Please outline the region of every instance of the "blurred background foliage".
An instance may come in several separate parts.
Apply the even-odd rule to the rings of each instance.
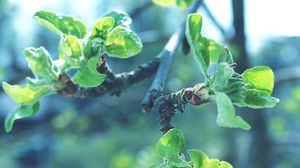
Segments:
[[[223,159],[228,161],[238,168],[291,168],[300,167],[299,157],[300,153],[300,75],[300,37],[300,28],[296,18],[299,14],[286,15],[287,19],[295,19],[292,25],[280,25],[286,34],[269,35],[267,30],[258,37],[251,26],[264,28],[268,24],[267,20],[264,25],[256,25],[251,16],[265,15],[262,13],[257,14],[250,6],[259,5],[261,1],[245,1],[240,9],[242,0],[225,0],[221,2],[214,0],[205,0],[206,8],[200,8],[199,12],[204,15],[204,25],[203,30],[205,35],[218,41],[222,41],[229,46],[240,65],[239,69],[244,69],[248,66],[259,65],[267,65],[273,68],[276,74],[276,79],[274,95],[282,100],[275,108],[263,110],[238,109],[252,125],[253,129],[247,132],[241,130],[221,128],[216,126],[216,106],[212,104],[200,106],[187,106],[185,114],[177,114],[174,120],[174,125],[183,130],[186,138],[187,149],[196,148],[201,149],[211,157]],[[34,118],[18,120],[12,133],[7,134],[0,128],[0,168],[63,168],[67,167],[78,168],[145,168],[150,163],[157,163],[161,161],[154,151],[154,145],[161,135],[155,113],[141,114],[140,103],[149,87],[153,77],[149,78],[122,91],[121,97],[106,96],[96,99],[68,99],[58,96],[50,96],[42,100],[42,109]],[[0,81],[4,80],[10,83],[22,83],[26,76],[32,75],[28,68],[22,53],[23,49],[31,46],[35,47],[44,46],[54,56],[58,55],[57,46],[60,38],[33,21],[32,16],[37,10],[45,9],[73,15],[81,19],[91,28],[94,22],[106,12],[113,9],[121,9],[129,13],[133,18],[133,28],[140,36],[144,44],[144,49],[138,56],[125,60],[108,58],[109,63],[114,72],[121,72],[131,70],[154,57],[162,49],[168,38],[176,29],[184,18],[186,11],[175,7],[163,8],[155,6],[148,0],[66,0],[62,1],[54,0],[35,1],[31,0],[0,0]],[[179,49],[167,81],[166,93],[172,91],[191,86],[203,80],[197,64],[191,55],[184,55]],[[14,104],[3,92],[1,87],[0,100],[0,123],[2,128],[5,116]],[[289,6],[297,6],[297,0],[290,0],[283,3],[279,15],[283,13],[291,14],[285,4]],[[265,1],[260,7],[274,12],[276,5],[272,6],[273,1],[269,1],[269,6]],[[298,34],[288,31],[291,26],[298,28]],[[209,15],[209,11],[219,23],[221,30]],[[246,16],[242,17],[245,9]]]

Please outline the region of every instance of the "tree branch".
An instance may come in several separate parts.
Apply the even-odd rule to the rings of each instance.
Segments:
[[[172,36],[165,47],[161,52],[158,57],[160,61],[160,64],[156,74],[156,76],[150,88],[146,94],[142,102],[142,111],[144,112],[148,112],[153,108],[155,99],[156,99],[163,95],[163,91],[165,82],[170,68],[172,64],[176,49],[177,49],[179,44],[183,41],[185,34],[185,27],[186,21],[184,21],[182,25],[180,27]],[[193,13],[197,11],[197,10],[203,2],[203,0],[196,0],[189,12],[189,13]]]
[[[159,115],[159,119],[160,129],[163,133],[165,133],[170,129],[174,127],[171,125],[172,117],[174,116],[175,112],[176,109],[180,111],[180,112],[184,112],[185,106],[188,103],[194,105],[201,105],[209,102],[209,94],[208,90],[204,85],[203,83],[200,83],[191,88],[185,88],[167,95],[161,96],[155,100],[155,101],[154,105],[157,110]]]

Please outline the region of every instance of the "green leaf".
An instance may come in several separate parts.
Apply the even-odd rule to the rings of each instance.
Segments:
[[[176,0],[176,3],[178,7],[182,9],[186,9],[188,6],[192,4],[193,0]]]
[[[35,48],[29,47],[31,48],[27,48],[24,50],[24,54],[30,68],[36,77],[51,77],[55,79],[57,78],[57,76],[54,70],[53,64],[50,55],[45,48],[41,47],[39,48]]]
[[[150,165],[146,168],[157,168],[157,166],[155,165]]]
[[[183,133],[178,129],[171,129],[160,138],[156,145],[156,150],[159,155],[163,157],[171,158],[179,154],[181,154],[183,148],[185,144]]]
[[[217,121],[217,125],[219,126],[233,128],[240,128],[245,130],[249,130],[251,127],[248,123],[239,116],[236,115],[235,112],[233,105],[230,99],[225,93],[219,92],[217,95],[216,101],[218,110]]]
[[[209,59],[210,61],[209,55],[201,53],[204,48],[203,49],[200,45],[201,40],[205,39],[206,38],[202,38],[200,32],[201,32],[202,24],[202,16],[199,14],[195,14],[197,13],[188,15],[187,21],[186,24],[186,32],[185,32],[187,40],[191,48],[191,50],[194,56],[199,63],[203,74],[207,77],[207,71],[209,64]],[[207,47],[207,44],[205,44],[204,47]],[[208,41],[203,41],[206,42]],[[202,45],[204,44],[203,42]]]
[[[174,157],[169,160],[169,166],[173,168],[173,167],[178,168],[193,168],[187,163],[189,162],[187,162],[183,159],[177,156],[178,157]]]
[[[176,0],[152,0],[154,4],[164,7],[167,7],[175,4],[176,2]]]
[[[85,47],[84,48],[84,52],[83,50],[84,56],[87,60],[88,59],[95,56],[103,55],[104,51],[104,40],[100,38],[95,38],[93,39],[89,39]]]
[[[193,150],[189,150],[187,151],[191,159],[193,166],[193,168],[205,168],[205,166],[207,163],[209,159],[208,156],[201,151],[200,150],[192,149]]]
[[[232,165],[224,161],[220,161],[216,159],[210,159],[207,164],[206,167],[209,168],[233,168]]]
[[[42,10],[37,12],[34,15],[34,17],[38,22],[46,27],[51,30],[60,35],[66,34],[69,35],[73,35],[81,39],[86,35],[87,31],[87,30],[84,24],[78,19],[71,16],[59,14],[54,13],[49,11]]]
[[[74,83],[78,84],[82,87],[95,87],[99,85],[105,80],[106,76],[105,74],[101,74],[96,71],[98,61],[98,57],[93,57],[89,59],[86,65],[78,70],[78,71],[71,79]]]
[[[211,86],[215,91],[223,91],[227,87],[229,79],[231,78],[234,73],[234,71],[232,67],[231,67],[226,63],[219,63],[218,66],[217,72],[215,73],[213,82]]]
[[[254,108],[254,109],[265,108],[270,108],[274,107],[278,102],[279,104],[279,99],[278,99],[274,97],[268,96],[253,95],[249,94],[251,95],[247,95],[244,101],[247,107]]]
[[[114,10],[109,12],[104,15],[106,17],[112,17],[114,20],[114,24],[113,28],[114,27],[120,26],[129,27],[132,21],[129,15],[125,12],[121,10]]]
[[[274,85],[274,75],[272,69],[266,66],[258,66],[254,67],[245,71],[242,75],[242,76],[245,81],[245,82],[250,83],[253,88],[255,89],[257,94],[265,96],[270,96],[272,93]]]
[[[108,34],[110,30],[112,30],[113,27],[115,23],[115,21],[113,17],[104,17],[102,18],[96,22],[92,30],[92,32],[90,38],[101,37],[99,38],[106,39],[107,35]]]
[[[38,86],[26,85],[20,86],[22,85],[11,85],[5,82],[2,82],[2,86],[7,95],[8,95],[17,103],[23,105],[31,105],[36,103],[41,97],[51,93],[52,92],[48,85],[42,85]]]
[[[5,120],[5,130],[6,132],[10,132],[12,130],[14,123],[15,120],[19,119],[33,116],[39,109],[39,102],[34,103],[36,104],[30,105],[23,105],[17,106],[14,110],[10,111]]]
[[[119,27],[114,28],[108,35],[105,45],[107,53],[111,56],[121,58],[127,58],[135,55],[139,53],[143,47],[140,39],[137,35],[137,34],[127,28],[118,26]]]
[[[76,36],[70,35],[65,35],[67,36],[62,36],[61,39],[59,46],[60,51],[60,55],[59,55],[63,60],[67,60],[70,57],[75,59],[79,59],[82,54],[83,49],[82,45],[80,41]]]

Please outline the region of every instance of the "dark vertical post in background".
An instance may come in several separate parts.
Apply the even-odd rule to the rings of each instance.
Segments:
[[[251,146],[249,147],[250,151],[243,151],[248,153],[248,161],[244,164],[247,166],[251,165],[251,167],[260,168],[270,168],[270,144],[265,116],[262,110],[258,110],[246,109],[244,113],[246,120],[253,126],[249,133],[251,134]],[[246,47],[245,24],[245,16],[244,0],[232,0],[233,20],[233,24],[235,33],[233,38],[231,40],[234,46],[238,48],[238,53],[239,57],[238,57],[236,70],[241,73],[246,69],[250,67],[249,57],[247,53]]]

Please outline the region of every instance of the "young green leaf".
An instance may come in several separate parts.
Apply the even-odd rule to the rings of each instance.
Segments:
[[[200,43],[202,39],[206,39],[201,37],[201,34],[200,34],[202,26],[202,16],[199,14],[190,14],[187,19],[186,26],[186,32],[185,32],[187,40],[191,48],[192,53],[199,63],[203,74],[207,77],[207,70],[209,65],[209,61],[210,61],[209,55],[205,54],[202,53],[202,50],[206,48],[201,48]],[[207,47],[207,44],[206,46],[203,47]]]
[[[178,7],[182,9],[186,9],[188,6],[192,4],[193,0],[176,0],[176,3]]]
[[[54,13],[49,11],[42,10],[37,12],[34,15],[34,17],[38,22],[46,27],[51,30],[60,35],[66,34],[69,35],[73,35],[81,39],[86,35],[87,31],[87,30],[84,24],[78,19],[71,16],[59,14]]]
[[[114,28],[118,26],[120,26],[129,27],[132,21],[129,15],[125,12],[121,10],[114,10],[109,12],[104,15],[106,17],[112,17],[114,20],[114,26],[113,26]]]
[[[209,159],[208,156],[201,151],[200,150],[192,149],[193,150],[189,150],[187,151],[190,157],[192,162],[193,168],[205,168],[207,163]]]
[[[176,157],[174,157],[169,160],[169,167],[180,168],[193,168],[187,163],[189,162],[187,162],[183,159],[178,156]]]
[[[96,22],[92,30],[92,32],[90,36],[90,38],[100,37],[100,38],[105,40],[110,30],[112,30],[113,27],[115,23],[115,21],[113,17],[104,17],[102,18]]]
[[[125,27],[117,26],[119,27],[114,28],[108,35],[105,45],[106,50],[110,57],[111,56],[121,58],[127,58],[135,55],[139,53],[141,50],[143,46],[141,41],[137,34]]]
[[[210,159],[207,164],[205,168],[207,167],[208,168],[233,168],[232,165],[227,162],[223,161],[219,161],[218,159]]]
[[[249,130],[251,127],[248,123],[239,116],[236,115],[235,112],[233,105],[230,99],[225,93],[220,92],[218,93],[217,94],[216,101],[218,110],[217,121],[217,125],[219,126],[233,128],[240,128],[245,130]]]
[[[22,85],[11,85],[5,82],[2,82],[2,86],[7,95],[8,95],[17,103],[23,105],[31,105],[36,103],[41,97],[46,95],[52,93],[52,92],[48,85],[42,85],[38,86],[26,85],[20,86]]]
[[[158,154],[162,157],[173,158],[173,157],[178,155],[181,154],[183,148],[185,144],[183,133],[178,129],[171,129],[160,138],[156,145],[156,150]]]
[[[106,76],[105,74],[101,74],[96,71],[98,61],[98,57],[93,57],[89,59],[86,65],[78,70],[78,71],[71,79],[74,83],[78,84],[82,87],[95,87],[99,85],[105,80]]]
[[[245,82],[250,83],[253,88],[255,89],[257,94],[265,96],[270,96],[272,93],[274,85],[274,75],[272,69],[266,66],[258,66],[254,67],[245,71],[242,75],[242,76],[245,81]]]
[[[226,63],[219,63],[218,66],[217,72],[215,73],[213,82],[211,86],[215,91],[222,91],[227,87],[229,79],[231,78],[234,73],[234,71],[232,67],[231,67]]]
[[[39,110],[39,102],[34,103],[36,104],[30,105],[23,105],[17,106],[14,110],[10,111],[5,120],[5,130],[6,132],[10,132],[12,130],[13,126],[15,120],[32,116]]]
[[[85,47],[84,48],[84,52],[83,50],[84,56],[86,59],[90,59],[92,57],[96,56],[103,55],[104,51],[104,40],[100,38],[96,37],[98,38],[90,39],[89,39]]]
[[[280,100],[274,97],[268,96],[263,96],[250,94],[248,95],[247,95],[244,101],[247,107],[254,108],[254,109],[265,108],[271,108],[275,106],[279,101]]]
[[[42,77],[48,77],[50,76],[55,79],[57,78],[56,75],[50,55],[46,49],[42,47],[38,48],[34,48],[30,47],[31,48],[27,48],[24,50],[24,54],[30,68],[34,74],[37,78]]]
[[[79,39],[75,36],[71,35],[65,35],[67,36],[62,36],[61,39],[59,46],[60,54],[59,56],[64,60],[66,60],[71,57],[71,58],[78,59],[82,56],[83,48],[81,43]]]
[[[152,0],[154,4],[164,7],[167,7],[172,5],[176,3],[176,0]]]

